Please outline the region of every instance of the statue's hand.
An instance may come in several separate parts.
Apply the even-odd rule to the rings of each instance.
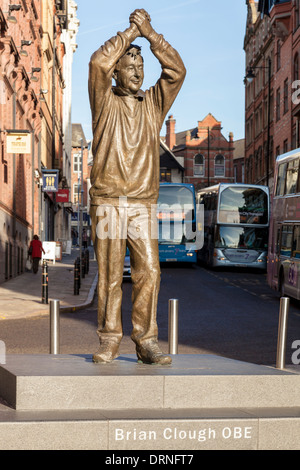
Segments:
[[[142,37],[148,38],[153,30],[153,29],[150,23],[151,19],[149,14],[143,9],[138,9],[133,12],[130,16],[130,21],[131,23],[136,25]]]
[[[132,39],[130,40],[134,40],[141,35],[139,29],[135,23],[131,22],[130,25],[129,29],[131,36],[132,34]]]

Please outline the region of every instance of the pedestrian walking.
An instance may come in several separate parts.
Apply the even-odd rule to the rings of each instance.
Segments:
[[[42,251],[45,255],[45,252],[43,248],[42,243],[39,239],[38,235],[34,235],[33,239],[30,244],[30,246],[28,252],[32,259],[33,269],[33,273],[38,273],[39,263],[42,256]]]

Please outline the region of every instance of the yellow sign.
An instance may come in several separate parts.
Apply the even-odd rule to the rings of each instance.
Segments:
[[[31,153],[31,134],[29,133],[8,133],[7,136],[7,153],[20,154],[24,154]]]

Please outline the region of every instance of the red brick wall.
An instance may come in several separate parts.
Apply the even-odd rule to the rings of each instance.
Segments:
[[[233,154],[234,146],[232,133],[227,140],[221,132],[221,122],[218,121],[209,113],[204,120],[198,122],[198,128],[197,133],[188,131],[186,133],[184,143],[182,140],[182,135],[180,135],[181,142],[177,141],[175,147],[171,148],[174,155],[184,157],[184,182],[194,184],[195,188],[200,188],[216,184],[222,182],[232,183],[234,181],[233,174]],[[203,155],[204,159],[204,176],[199,176],[195,175],[194,170],[194,159],[197,154]],[[219,176],[215,174],[215,159],[218,154],[224,156],[224,176]],[[166,142],[173,142],[173,136],[168,135],[171,128],[170,119],[166,123],[167,129]],[[210,144],[208,149],[208,129],[209,127]],[[175,127],[173,116],[171,124]],[[209,173],[208,170],[208,160],[209,162]]]
[[[254,24],[248,23],[245,39],[246,65],[246,74],[248,66],[254,67],[255,74],[254,83],[258,78],[258,73],[263,74],[263,85],[259,93],[253,94],[250,88],[256,85],[246,86],[246,103],[245,118],[246,126],[245,171],[246,181],[252,183],[266,183],[266,154],[263,150],[267,140],[267,124],[265,112],[259,130],[255,132],[254,118],[256,110],[267,103],[268,97],[268,70],[260,68],[267,65],[266,59],[270,56],[272,63],[271,68],[272,72],[271,85],[271,113],[270,132],[271,140],[269,160],[269,185],[272,189],[273,181],[273,172],[276,155],[299,147],[298,119],[300,115],[300,105],[293,104],[292,96],[295,91],[292,86],[295,77],[294,64],[294,58],[296,53],[300,54],[300,43],[299,18],[296,14],[296,2],[288,2],[280,4],[275,4],[270,13],[270,18],[266,16],[262,19],[259,14]],[[287,104],[287,111],[284,110],[284,89],[286,80],[288,85]],[[259,155],[259,149],[263,149],[261,174],[257,172]],[[277,120],[277,90],[280,90],[280,118]],[[252,133],[247,132],[252,117],[253,121]],[[300,79],[299,70],[298,71],[298,79]]]
[[[41,36],[40,29],[40,3],[28,1],[19,2],[22,7],[20,11],[13,11],[12,15],[17,19],[16,25],[7,21],[8,1],[4,1],[0,8],[1,33],[0,42],[0,186],[0,282],[21,273],[24,268],[28,244],[34,231],[38,230],[39,212],[38,214],[37,185],[33,188],[34,169],[38,167],[39,137],[40,128],[39,99],[40,82],[31,81],[31,71],[33,67],[40,67]],[[7,129],[26,130],[30,132],[32,139],[31,151],[27,154],[8,154],[6,145]],[[31,45],[22,48],[29,54],[25,57],[21,53],[21,40],[31,41]],[[9,256],[9,265],[8,273],[5,264],[5,246],[10,245]],[[14,204],[13,184],[15,180],[15,202]]]

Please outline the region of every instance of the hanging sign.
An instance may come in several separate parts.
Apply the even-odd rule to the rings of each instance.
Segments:
[[[59,189],[57,194],[56,197],[56,202],[61,203],[69,203],[69,189]]]
[[[59,174],[59,170],[46,170],[48,171],[43,171],[43,185],[42,190],[45,192],[57,192],[58,190]]]
[[[7,153],[18,154],[27,154],[31,153],[31,134],[28,132],[19,132],[19,134],[16,130],[16,132],[8,132],[6,138],[6,149]]]

